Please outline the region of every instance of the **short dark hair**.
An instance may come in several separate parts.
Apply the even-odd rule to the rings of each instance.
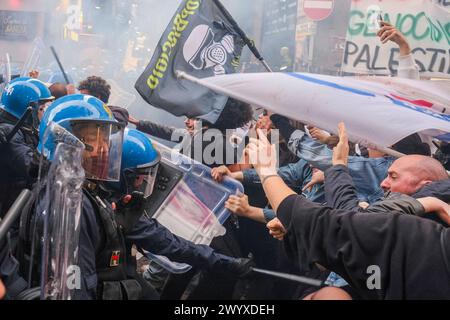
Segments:
[[[106,104],[107,103],[108,103],[111,91],[111,87],[103,78],[96,76],[90,76],[85,80],[81,81],[78,86],[78,90],[86,90],[90,93],[89,94],[98,98]]]
[[[54,96],[56,100],[57,99],[64,96],[68,95],[67,88],[65,87],[67,86],[62,83],[56,82],[58,83],[53,83],[49,88],[50,91],[53,97]]]
[[[416,133],[403,139],[392,146],[393,149],[397,151],[406,155],[411,155],[415,154],[418,155],[431,156],[431,151],[430,146],[426,143],[422,142],[420,136]]]
[[[215,128],[223,132],[227,129],[234,129],[242,127],[247,123],[253,119],[253,111],[250,105],[248,104],[232,98],[229,98],[223,110],[218,119],[215,123],[210,126],[210,128]]]

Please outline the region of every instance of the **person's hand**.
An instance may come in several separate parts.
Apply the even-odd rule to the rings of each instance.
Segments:
[[[302,192],[305,192],[307,189],[310,193],[312,189],[315,185],[316,185],[324,182],[325,180],[324,172],[318,169],[314,168],[313,170],[313,174],[309,183],[308,183],[303,187]]]
[[[386,21],[381,22],[382,26],[378,32],[377,35],[380,39],[383,44],[387,43],[388,41],[392,41],[398,45],[400,49],[400,56],[411,54],[411,50],[408,42],[405,36],[391,24]]]
[[[348,138],[345,126],[343,122],[341,122],[338,129],[339,133],[339,142],[335,148],[333,150],[332,164],[335,165],[342,165],[347,166],[348,164],[349,150]]]
[[[416,199],[421,203],[424,208],[426,213],[436,213],[442,221],[449,225],[450,225],[450,205],[447,203],[435,197],[425,197],[424,198],[420,198]]]
[[[327,140],[330,136],[330,134],[329,134],[323,130],[320,129],[315,127],[310,126],[306,127],[308,128],[309,132],[313,138],[326,145],[328,140]]]
[[[5,288],[1,280],[0,281],[0,300],[3,298],[6,292]]]
[[[250,206],[248,200],[248,196],[246,195],[239,196],[233,195],[231,195],[225,203],[225,207],[231,211],[235,214],[239,216],[247,217],[249,212],[250,212]]]
[[[41,73],[37,70],[33,70],[29,72],[29,77],[31,78],[38,79],[40,74]]]
[[[212,169],[211,172],[211,174],[214,180],[218,182],[220,182],[222,181],[224,176],[231,176],[231,172],[228,168],[228,167],[223,165]]]
[[[142,192],[134,191],[133,191],[131,195],[126,195],[121,198],[117,203],[113,203],[112,205],[115,210],[135,209],[143,206],[145,201],[144,195]]]
[[[450,225],[450,205],[447,203],[443,202],[441,208],[438,210],[436,212],[440,219],[448,225]]]
[[[74,94],[76,93],[76,89],[74,84],[70,84],[66,85],[67,94],[69,95]]]
[[[370,205],[370,204],[364,201],[362,201],[358,203],[358,206],[364,210],[366,210]]]
[[[261,180],[266,176],[277,175],[277,159],[276,148],[273,144],[272,146],[262,130],[258,129],[257,128],[257,132],[259,139],[251,138],[249,143],[245,151],[249,158],[250,163],[253,165]]]
[[[141,217],[145,211],[146,199],[143,193],[137,191],[133,191],[131,195],[126,195],[121,198],[117,203],[112,203],[111,206],[115,213],[115,217],[116,221],[126,232],[130,232]]]
[[[128,119],[128,122],[137,126],[139,125],[139,120],[135,118],[130,115]]]
[[[286,233],[286,231],[283,225],[279,219],[278,218],[274,218],[274,219],[268,222],[267,225],[266,225],[269,230],[269,234],[273,236],[276,239],[280,241],[283,240]]]
[[[253,269],[256,265],[251,254],[249,254],[249,258],[234,258],[232,262],[231,263],[227,265],[227,269],[233,273],[236,276],[240,278],[244,278],[249,276],[253,273]]]

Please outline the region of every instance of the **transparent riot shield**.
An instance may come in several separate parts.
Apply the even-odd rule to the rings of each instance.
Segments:
[[[38,64],[45,46],[43,42],[40,38],[34,38],[32,49],[25,63],[22,68],[20,76],[23,77],[28,77],[29,72],[37,69]]]
[[[3,78],[3,83],[0,84],[0,94],[2,94],[6,86],[11,80],[12,77],[11,72],[11,67],[10,56],[7,52],[6,54],[5,57],[5,62],[2,66]]]
[[[73,298],[74,290],[81,288],[81,272],[77,265],[78,257],[78,245],[82,197],[82,186],[85,176],[81,163],[84,146],[81,142],[60,126],[53,124],[45,132],[44,146],[57,145],[45,181],[45,193],[40,199],[37,207],[42,208],[43,224],[42,249],[41,299],[54,300],[69,300]]]
[[[244,192],[242,184],[235,180],[227,177],[219,184],[212,177],[210,168],[158,143],[153,141],[154,146],[161,153],[161,162],[154,190],[150,197],[146,213],[168,229],[174,234],[179,236],[196,244],[209,245],[214,238],[225,234],[226,230],[222,225],[230,216],[231,212],[225,208],[225,203],[231,194],[238,195]],[[144,252],[147,257],[161,266],[168,271],[175,274],[184,273],[191,269],[190,265],[171,261],[166,257],[154,254],[150,252]]]

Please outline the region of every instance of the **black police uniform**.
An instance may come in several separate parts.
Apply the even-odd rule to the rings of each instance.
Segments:
[[[131,256],[131,248],[134,243],[139,248],[159,255],[163,255],[177,262],[181,262],[204,268],[218,268],[244,276],[250,272],[251,262],[246,259],[236,259],[215,253],[211,248],[205,245],[196,245],[173,234],[155,220],[142,216],[142,212],[136,214],[141,218],[134,224],[128,224],[131,231],[127,231],[117,220],[118,213],[113,210],[109,202],[86,190],[84,194],[80,227],[79,246],[79,264],[84,280],[80,292],[76,298],[89,299],[155,299],[160,297],[151,286],[137,274],[135,258]]]
[[[20,193],[25,188],[31,189],[32,184],[36,181],[39,167],[39,157],[37,153],[38,138],[35,130],[30,127],[25,126],[21,128],[9,142],[0,144],[0,215],[2,218]],[[8,135],[13,129],[17,119],[13,117],[4,111],[0,109],[0,130],[4,135]]]

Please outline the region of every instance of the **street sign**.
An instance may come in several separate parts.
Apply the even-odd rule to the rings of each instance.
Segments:
[[[314,21],[320,21],[325,19],[329,17],[331,14],[334,8],[334,0],[305,0],[303,3],[303,8],[306,16],[310,19]]]

